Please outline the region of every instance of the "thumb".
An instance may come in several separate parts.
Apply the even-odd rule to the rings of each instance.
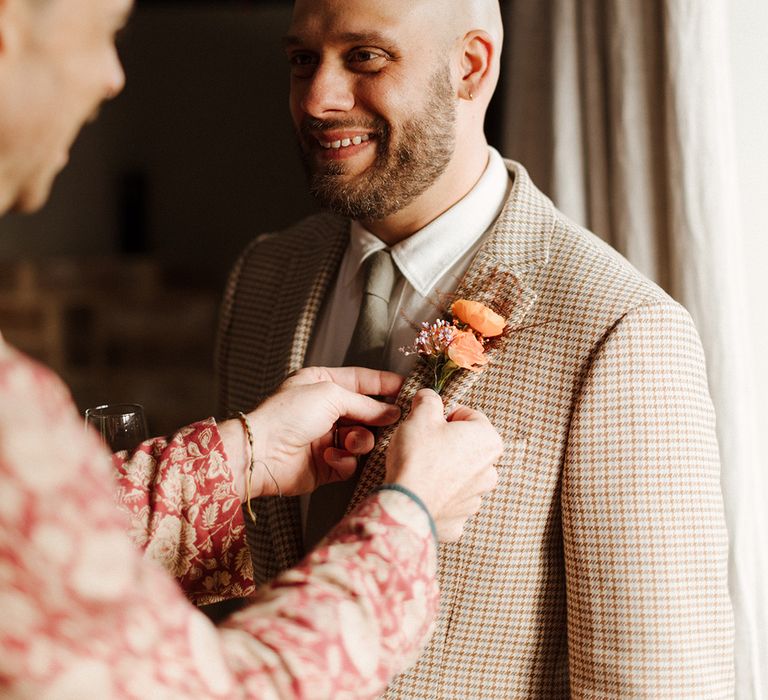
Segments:
[[[412,420],[444,421],[444,406],[441,397],[434,391],[430,389],[420,389],[414,396],[411,406],[411,412],[408,419]]]
[[[398,405],[385,403],[372,398],[343,388],[335,384],[329,384],[325,385],[332,392],[329,397],[339,418],[343,418],[368,425],[377,426],[389,425],[397,420],[401,414]]]
[[[447,418],[449,422],[482,421],[486,421],[487,419],[485,415],[479,411],[463,405],[458,405]]]

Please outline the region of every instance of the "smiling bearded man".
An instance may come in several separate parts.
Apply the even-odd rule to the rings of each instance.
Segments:
[[[313,191],[329,212],[312,216],[279,233],[261,236],[245,251],[232,274],[224,305],[218,356],[222,410],[235,411],[261,400],[288,374],[306,364],[340,365],[364,349],[371,363],[409,375],[397,402],[405,408],[416,389],[429,382],[425,368],[397,350],[414,342],[413,322],[432,321],[453,297],[482,302],[504,317],[507,326],[482,372],[456,372],[442,394],[448,409],[459,401],[485,411],[506,438],[499,486],[470,524],[463,542],[441,549],[442,614],[434,637],[419,663],[389,686],[386,697],[455,699],[606,697],[728,698],[733,693],[732,618],[727,586],[727,544],[713,415],[699,339],[687,312],[596,237],[573,224],[534,186],[524,168],[488,147],[482,124],[499,75],[502,25],[496,0],[297,0],[284,46],[291,68],[290,108]],[[381,482],[390,430],[385,428],[373,453],[360,468],[355,492],[319,491],[309,502],[286,498],[258,504],[257,524],[250,534],[256,576],[263,581],[289,566],[341,516]],[[270,309],[270,331],[263,332],[263,309]]]

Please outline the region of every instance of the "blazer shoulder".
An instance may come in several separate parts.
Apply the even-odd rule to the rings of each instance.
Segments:
[[[514,184],[497,225],[497,234],[486,247],[495,258],[524,273],[537,270],[539,283],[554,302],[571,303],[577,298],[591,305],[614,307],[617,312],[655,301],[664,304],[672,301],[666,293],[631,264],[618,252],[595,234],[571,220],[534,184],[526,170],[521,164],[506,159],[506,165]]]
[[[550,278],[548,286],[554,300],[577,307],[584,304],[584,309],[572,308],[572,312],[593,315],[597,312],[615,319],[638,307],[647,305],[680,306],[663,289],[636,268],[621,254],[595,234],[573,222],[556,209],[549,264]],[[560,284],[567,279],[568,285]]]
[[[284,229],[260,234],[255,237],[245,249],[241,255],[241,259],[247,259],[255,253],[261,256],[276,255],[280,257],[287,255],[293,255],[298,251],[315,250],[329,245],[338,237],[348,232],[350,224],[348,219],[329,213],[322,212],[308,216]]]

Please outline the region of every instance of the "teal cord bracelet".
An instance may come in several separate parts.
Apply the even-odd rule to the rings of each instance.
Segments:
[[[376,491],[390,490],[399,492],[407,496],[419,506],[427,515],[432,533],[436,543],[439,541],[434,520],[431,514],[421,498],[409,489],[398,484],[385,484],[378,487]]]

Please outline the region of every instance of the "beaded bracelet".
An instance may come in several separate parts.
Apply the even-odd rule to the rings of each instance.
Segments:
[[[260,460],[254,460],[255,450],[255,443],[252,431],[246,415],[242,412],[238,410],[237,414],[242,424],[248,440],[249,446],[249,461],[246,478],[245,492],[246,498],[246,509],[253,523],[256,523],[256,517],[251,504],[251,481],[256,462],[262,464],[274,483],[277,491],[278,496],[282,496],[280,487],[276,479],[266,463]]]

